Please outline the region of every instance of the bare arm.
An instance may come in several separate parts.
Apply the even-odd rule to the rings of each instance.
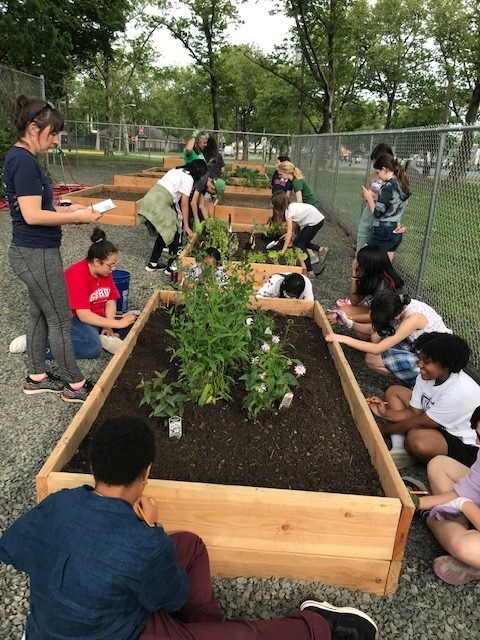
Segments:
[[[195,143],[196,138],[193,135],[187,142],[184,150],[186,155],[190,155],[193,150]]]
[[[462,511],[463,513],[473,525],[477,531],[480,531],[480,508],[473,502],[468,501],[464,503],[462,507]]]
[[[76,309],[76,313],[80,321],[86,324],[103,328],[120,329],[129,326],[135,322],[136,318],[135,314],[128,313],[118,319],[109,317],[108,318],[95,313],[88,309]]]
[[[301,190],[295,192],[295,197],[297,202],[303,202],[303,194]]]
[[[360,340],[341,334],[326,334],[325,339],[329,342],[338,342],[356,349],[362,352],[375,354],[377,355],[382,353],[393,347],[407,337],[416,330],[425,328],[428,322],[426,317],[419,313],[415,313],[402,321],[394,335],[386,337],[379,342],[367,342]]]
[[[196,190],[195,189],[191,200],[190,203],[192,210],[193,216],[195,221],[199,221],[199,217],[198,213],[199,207],[199,202],[200,192]]]
[[[85,207],[79,208],[79,205],[72,205],[68,207],[62,207],[56,212],[41,209],[41,204],[42,198],[38,195],[33,195],[29,196],[18,196],[18,203],[21,213],[26,223],[30,225],[55,226],[65,224],[94,223],[100,218],[102,214],[93,211],[91,207]]]
[[[184,229],[188,236],[192,236],[193,232],[189,225],[189,196],[182,194],[180,202],[180,206],[182,214],[183,221],[183,225]]]
[[[290,244],[292,236],[293,230],[293,223],[291,218],[288,218],[286,222],[287,222],[287,230],[285,235],[284,236],[284,244],[282,250],[279,252],[283,254],[286,251]]]

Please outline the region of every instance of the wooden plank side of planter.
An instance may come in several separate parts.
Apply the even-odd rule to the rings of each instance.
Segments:
[[[163,160],[162,167],[165,170],[169,170],[173,168],[175,168],[179,166],[183,166],[185,163],[182,157],[180,156],[164,156]]]
[[[272,215],[271,209],[265,209],[253,207],[245,207],[217,204],[216,203],[214,211],[215,216],[223,220],[228,220],[230,215],[231,223],[240,224],[251,224],[255,223],[263,225],[268,223]]]
[[[111,198],[116,206],[116,208],[102,215],[100,220],[101,224],[113,224],[127,226],[138,226],[138,219],[137,214],[140,208],[140,201],[148,190],[148,188],[140,189],[137,187],[133,187],[113,185],[98,185],[77,191],[71,194],[71,199],[73,203],[81,204],[85,206],[89,206],[100,202],[107,197]],[[129,201],[117,199],[114,195],[123,192],[139,194],[137,201]],[[98,197],[91,195],[100,189],[108,194],[104,197]]]
[[[397,529],[402,507],[394,491],[395,482],[384,480],[392,486],[392,497],[378,497],[346,495],[155,480],[150,480],[145,492],[158,502],[160,519],[168,532],[191,529],[203,537],[211,555],[213,571],[219,575],[232,576],[242,575],[285,576],[326,582],[381,594],[396,587],[397,566],[393,566],[392,559],[398,537]],[[59,472],[90,428],[122,368],[151,312],[163,301],[173,301],[179,297],[175,291],[158,291],[153,294],[123,345],[106,368],[90,397],[79,411],[37,477],[37,488],[39,500],[59,488],[77,486],[93,480],[87,475]],[[317,324],[319,316],[318,303],[297,301],[302,314],[315,314]],[[286,312],[296,301],[278,300],[280,312]],[[274,309],[274,299],[260,299],[254,303]]]
[[[148,176],[136,174],[123,174],[121,175],[114,175],[112,181],[114,186],[120,186],[125,187],[127,186],[137,188],[149,189],[157,184],[159,178],[155,176],[150,177]]]
[[[257,195],[266,197],[271,198],[272,193],[270,188],[251,187],[247,187],[234,185],[226,185],[224,194],[228,194]]]
[[[359,431],[369,452],[373,464],[377,471],[384,490],[387,496],[398,497],[402,504],[402,508],[397,529],[391,565],[388,576],[386,593],[391,593],[396,590],[410,524],[414,514],[414,507],[408,492],[391,457],[384,440],[368,406],[339,343],[329,343],[329,349],[340,376],[343,389]],[[314,311],[314,317],[325,335],[332,330],[327,318],[321,306],[316,301]]]

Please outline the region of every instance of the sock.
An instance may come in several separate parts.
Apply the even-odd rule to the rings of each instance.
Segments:
[[[84,387],[84,386],[86,382],[84,379],[84,381],[77,383],[68,383],[71,389],[75,391],[77,391]]]
[[[151,262],[150,260],[149,265],[149,266],[156,267],[158,263],[159,262]]]
[[[391,434],[392,449],[404,449],[404,442],[405,436],[402,434]]]
[[[35,383],[40,383],[46,379],[47,377],[48,379],[48,374],[46,373],[44,374],[33,374],[33,376],[31,375],[28,376],[31,381]]]

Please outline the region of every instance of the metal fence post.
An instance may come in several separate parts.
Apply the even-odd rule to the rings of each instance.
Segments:
[[[447,133],[443,132],[441,134],[438,152],[436,162],[434,178],[427,219],[418,275],[415,293],[415,298],[419,298],[421,294],[423,281],[428,253],[431,237],[431,233],[435,212],[436,202],[441,179],[444,150]]]

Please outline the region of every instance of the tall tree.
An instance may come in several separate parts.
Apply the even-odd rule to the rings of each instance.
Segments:
[[[423,0],[397,0],[394,11],[390,0],[378,0],[369,13],[369,20],[375,36],[367,55],[366,82],[369,90],[386,100],[387,110],[385,128],[391,128],[394,115],[394,105],[398,97],[405,94],[408,82],[426,67],[427,59],[432,57],[425,47],[425,10]]]
[[[19,70],[36,75],[44,74],[49,97],[56,98],[63,94],[65,76],[71,73],[76,63],[84,64],[90,58],[100,52],[107,57],[112,54],[114,41],[119,33],[124,31],[130,0],[74,0],[69,2],[53,0],[0,0],[0,63],[11,66]]]
[[[218,65],[218,60],[226,39],[226,31],[229,26],[239,23],[239,16],[234,2],[230,0],[184,0],[181,4],[181,15],[178,15],[178,4],[172,0],[157,0],[154,4],[156,11],[146,19],[148,25],[163,26],[185,47],[195,64],[205,72],[210,91],[213,126],[215,130],[220,129]]]

